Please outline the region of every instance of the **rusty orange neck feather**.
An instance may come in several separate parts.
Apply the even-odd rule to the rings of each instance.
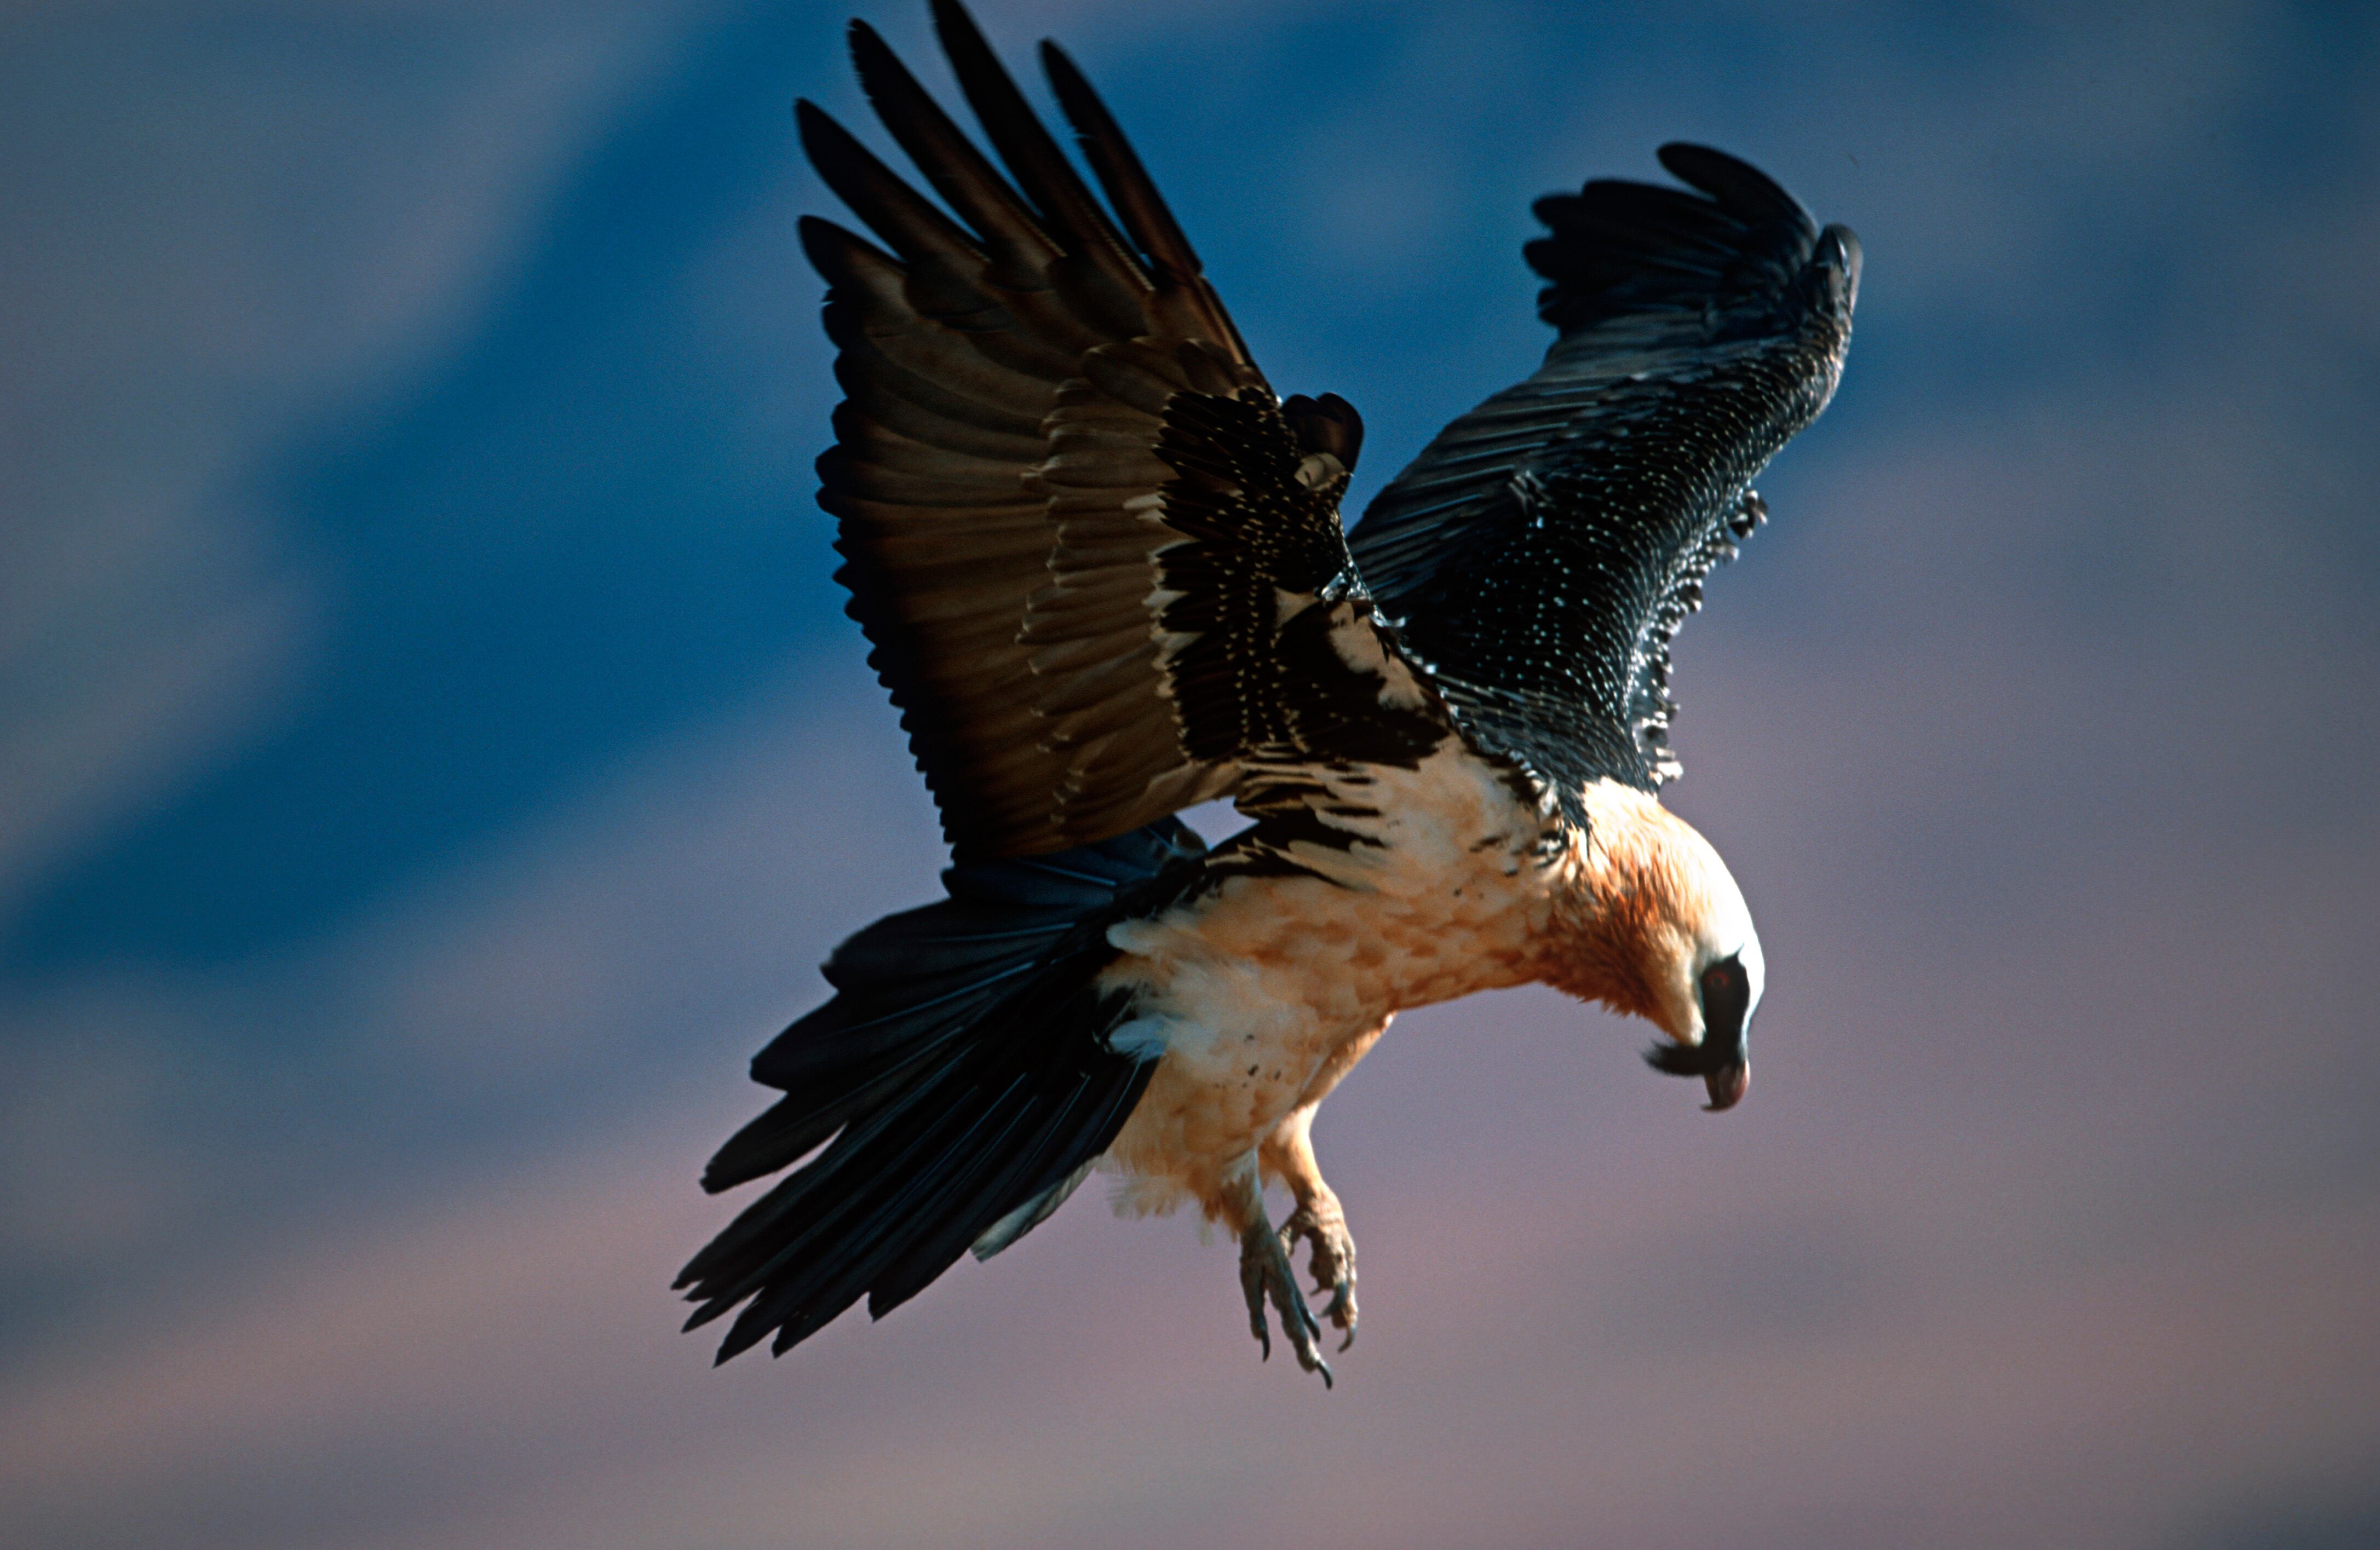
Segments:
[[[1586,793],[1590,822],[1585,833],[1572,832],[1569,850],[1556,864],[1566,874],[1555,890],[1555,923],[1540,978],[1567,994],[1604,1004],[1616,1012],[1659,1022],[1662,999],[1651,977],[1656,966],[1692,950],[1690,923],[1701,917],[1705,891],[1697,863],[1700,848],[1688,827],[1648,794],[1605,781]]]

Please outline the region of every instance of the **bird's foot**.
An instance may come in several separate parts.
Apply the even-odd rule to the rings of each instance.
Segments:
[[[1279,1315],[1283,1331],[1303,1370],[1318,1373],[1328,1387],[1333,1383],[1332,1374],[1320,1350],[1321,1327],[1300,1292],[1284,1241],[1286,1229],[1277,1231],[1260,1212],[1241,1238],[1241,1278],[1250,1317],[1250,1327],[1269,1361],[1271,1341],[1265,1304],[1269,1297]]]
[[[1342,1353],[1352,1346],[1357,1328],[1355,1246],[1336,1199],[1324,1198],[1303,1202],[1279,1229],[1284,1253],[1293,1253],[1300,1237],[1310,1243],[1308,1270],[1315,1281],[1314,1296],[1329,1294],[1331,1299],[1319,1316],[1345,1333],[1339,1349]]]

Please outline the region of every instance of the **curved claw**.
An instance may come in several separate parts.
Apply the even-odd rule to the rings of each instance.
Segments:
[[[1269,1326],[1265,1314],[1265,1278],[1263,1266],[1257,1259],[1245,1253],[1244,1244],[1241,1270],[1241,1279],[1249,1314],[1251,1332],[1260,1344],[1260,1360],[1269,1362],[1270,1353]]]
[[[1352,1348],[1357,1329],[1357,1315],[1352,1272],[1334,1282],[1319,1278],[1312,1294],[1318,1297],[1329,1293],[1330,1301],[1320,1312],[1319,1318],[1343,1331],[1345,1336],[1337,1349],[1342,1353]]]
[[[1342,1281],[1337,1287],[1331,1302],[1323,1311],[1323,1317],[1345,1333],[1338,1350],[1342,1354],[1351,1349],[1357,1331],[1357,1318],[1352,1281]]]
[[[1360,1318],[1356,1295],[1355,1247],[1343,1219],[1331,1201],[1318,1210],[1310,1205],[1302,1205],[1282,1225],[1281,1231],[1284,1252],[1293,1250],[1299,1238],[1306,1239],[1312,1247],[1307,1268],[1315,1282],[1313,1295],[1331,1297],[1321,1316],[1346,1333],[1339,1350],[1351,1349]]]
[[[1242,1237],[1241,1279],[1249,1312],[1251,1330],[1259,1342],[1265,1361],[1269,1359],[1270,1342],[1265,1306],[1269,1297],[1281,1320],[1282,1329],[1303,1369],[1319,1374],[1327,1387],[1334,1386],[1334,1377],[1319,1349],[1321,1327],[1303,1298],[1281,1238],[1261,1217]]]

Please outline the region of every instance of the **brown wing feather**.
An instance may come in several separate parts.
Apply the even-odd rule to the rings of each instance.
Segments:
[[[1096,95],[1062,54],[1045,52],[1060,98],[1123,225],[1110,219],[956,5],[938,0],[935,21],[961,83],[1014,184],[957,129],[870,29],[853,23],[853,57],[877,114],[957,218],[932,204],[814,105],[797,104],[803,144],[822,176],[885,247],[820,219],[803,222],[805,248],[831,285],[825,317],[847,398],[835,414],[836,446],[820,460],[820,503],[839,519],[844,583],[961,857],[1031,854],[1099,841],[1233,789],[1245,756],[1295,757],[1297,718],[1282,699],[1364,678],[1326,661],[1288,672],[1281,660],[1283,623],[1335,580],[1361,604],[1336,513],[1361,426],[1343,400],[1276,402],[1160,196]]]

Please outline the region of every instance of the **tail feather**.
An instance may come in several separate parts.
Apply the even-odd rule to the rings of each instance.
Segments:
[[[1030,1231],[1061,1207],[1088,1174],[1093,1165],[1086,1163],[1048,1189],[1036,1195],[995,1223],[969,1247],[978,1261],[990,1259]]]
[[[1048,1217],[1123,1125],[1154,1068],[1150,1051],[1115,1049],[1107,1038],[1129,1011],[1122,998],[1099,993],[1095,979],[1113,955],[1104,938],[1111,923],[1158,906],[1194,875],[1204,845],[1175,819],[1105,842],[1050,855],[967,864],[945,872],[946,900],[876,922],[839,947],[823,971],[839,994],[783,1033],[754,1060],[754,1078],[787,1095],[722,1145],[704,1174],[705,1188],[718,1192],[812,1158],[747,1207],[686,1265],[676,1283],[696,1304],[689,1329],[743,1305],[721,1348],[722,1362],[771,1335],[781,1353],[866,1296],[875,1317],[907,1301],[973,1246],[988,1257]]]

